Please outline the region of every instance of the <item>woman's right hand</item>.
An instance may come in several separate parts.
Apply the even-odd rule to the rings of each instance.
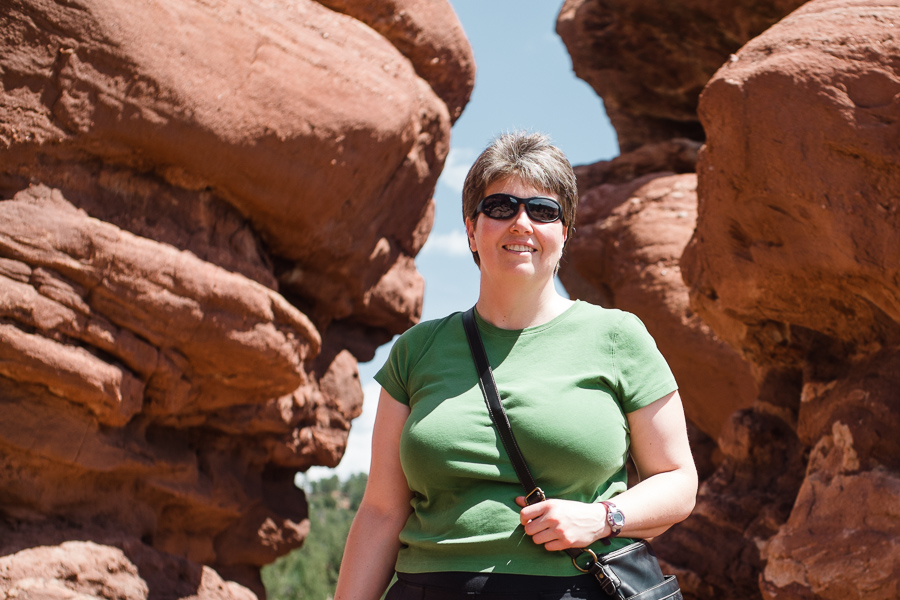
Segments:
[[[610,533],[606,518],[606,506],[598,503],[587,503],[558,499],[550,499],[530,505],[526,505],[524,496],[518,496],[515,501],[521,507],[520,520],[526,532],[535,543],[543,545],[547,550],[552,551],[586,547]]]

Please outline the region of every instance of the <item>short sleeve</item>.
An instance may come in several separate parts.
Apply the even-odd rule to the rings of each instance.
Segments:
[[[613,346],[614,360],[617,376],[617,391],[625,413],[633,412],[648,405],[678,389],[676,381],[667,362],[659,350],[655,341],[639,318],[629,313],[623,313],[615,334]]]
[[[387,361],[375,375],[374,379],[396,400],[404,404],[409,405],[414,392],[409,386],[415,369],[429,345],[440,321],[426,321],[415,325],[399,336],[395,341],[390,351]]]
[[[409,405],[410,399],[407,382],[408,382],[409,366],[408,336],[402,335],[395,340],[390,352],[387,361],[375,375],[374,378],[391,397],[405,405]]]

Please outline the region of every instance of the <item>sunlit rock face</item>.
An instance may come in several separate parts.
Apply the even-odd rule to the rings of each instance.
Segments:
[[[900,211],[900,71],[896,59],[900,46],[900,33],[895,31],[900,7],[888,2],[812,1],[745,46],[714,77],[701,97],[700,114],[709,137],[698,164],[699,212],[697,229],[682,261],[693,305],[719,335],[765,372],[793,372],[801,392],[784,415],[808,456],[801,486],[788,517],[771,538],[760,539],[761,589],[765,598],[896,598],[900,560],[897,511],[900,474],[895,445],[900,425],[900,404],[894,392],[900,335],[900,256],[897,252]]]
[[[420,318],[423,284],[412,262],[432,226],[432,191],[448,150],[450,126],[467,102],[475,77],[471,51],[449,3],[398,1],[374,9],[364,2],[252,1],[127,3],[89,0],[76,4],[43,0],[11,0],[0,14],[0,322],[0,487],[4,520],[0,559],[16,566],[0,579],[5,594],[28,587],[32,545],[54,546],[63,564],[95,552],[115,562],[123,597],[243,598],[261,592],[257,569],[300,544],[308,528],[304,495],[291,484],[295,471],[338,462],[363,398],[355,364]],[[91,592],[48,570],[36,594]],[[75,545],[67,540],[92,540],[101,550]]]
[[[897,64],[900,10],[894,2],[814,0],[800,7],[760,2],[757,16],[746,3],[686,3],[662,46],[652,26],[666,11],[639,25],[631,23],[646,3],[566,2],[560,15],[559,32],[581,32],[567,39],[575,67],[604,98],[624,152],[618,159],[578,168],[581,197],[578,227],[560,276],[571,293],[637,312],[656,336],[681,382],[688,417],[716,443],[698,446],[703,477],[696,511],[686,522],[655,541],[656,549],[690,598],[759,598],[785,600],[821,598],[896,598],[900,556],[898,529],[900,405],[896,394],[900,324],[897,199],[900,195],[900,68]],[[691,51],[699,38],[721,51],[712,71],[710,54]],[[705,18],[728,13],[747,26],[735,37],[734,20]],[[724,378],[732,388],[703,395],[703,380],[711,393]],[[687,33],[718,28],[720,33],[703,37]],[[696,165],[690,163],[687,140],[694,143]],[[717,41],[727,38],[740,42],[728,50]],[[699,88],[691,76],[707,73]],[[626,39],[616,31],[644,32]],[[690,122],[703,124],[699,136]]]
[[[647,143],[664,142],[674,138],[703,139],[704,133],[697,116],[697,98],[710,78],[730,55],[790,12],[803,4],[805,0],[685,0],[678,2],[660,2],[656,0],[565,0],[558,19],[557,30],[568,48],[576,74],[590,84],[602,99],[623,153],[630,152]]]

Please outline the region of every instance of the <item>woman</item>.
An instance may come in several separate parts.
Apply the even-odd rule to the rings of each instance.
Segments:
[[[480,292],[476,307],[477,322],[507,414],[526,461],[549,499],[529,506],[487,412],[459,313],[415,326],[395,341],[389,360],[375,378],[382,385],[373,438],[373,456],[366,492],[348,537],[335,600],[378,599],[396,571],[399,577],[386,598],[493,598],[493,593],[519,598],[605,598],[595,578],[579,573],[562,549],[591,547],[597,554],[621,548],[636,538],[653,537],[690,515],[696,494],[697,478],[688,443],[682,406],[672,374],[643,325],[633,315],[569,300],[557,292],[553,281],[568,237],[572,235],[577,199],[575,176],[566,157],[544,135],[515,133],[497,137],[471,167],[463,191],[463,211],[470,248],[480,269]],[[626,461],[630,450],[641,481],[626,490]]]

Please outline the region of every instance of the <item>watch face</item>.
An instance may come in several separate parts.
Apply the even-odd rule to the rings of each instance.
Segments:
[[[607,508],[607,520],[610,526],[611,531],[613,535],[618,534],[622,529],[625,523],[625,516],[612,502],[604,502]]]

